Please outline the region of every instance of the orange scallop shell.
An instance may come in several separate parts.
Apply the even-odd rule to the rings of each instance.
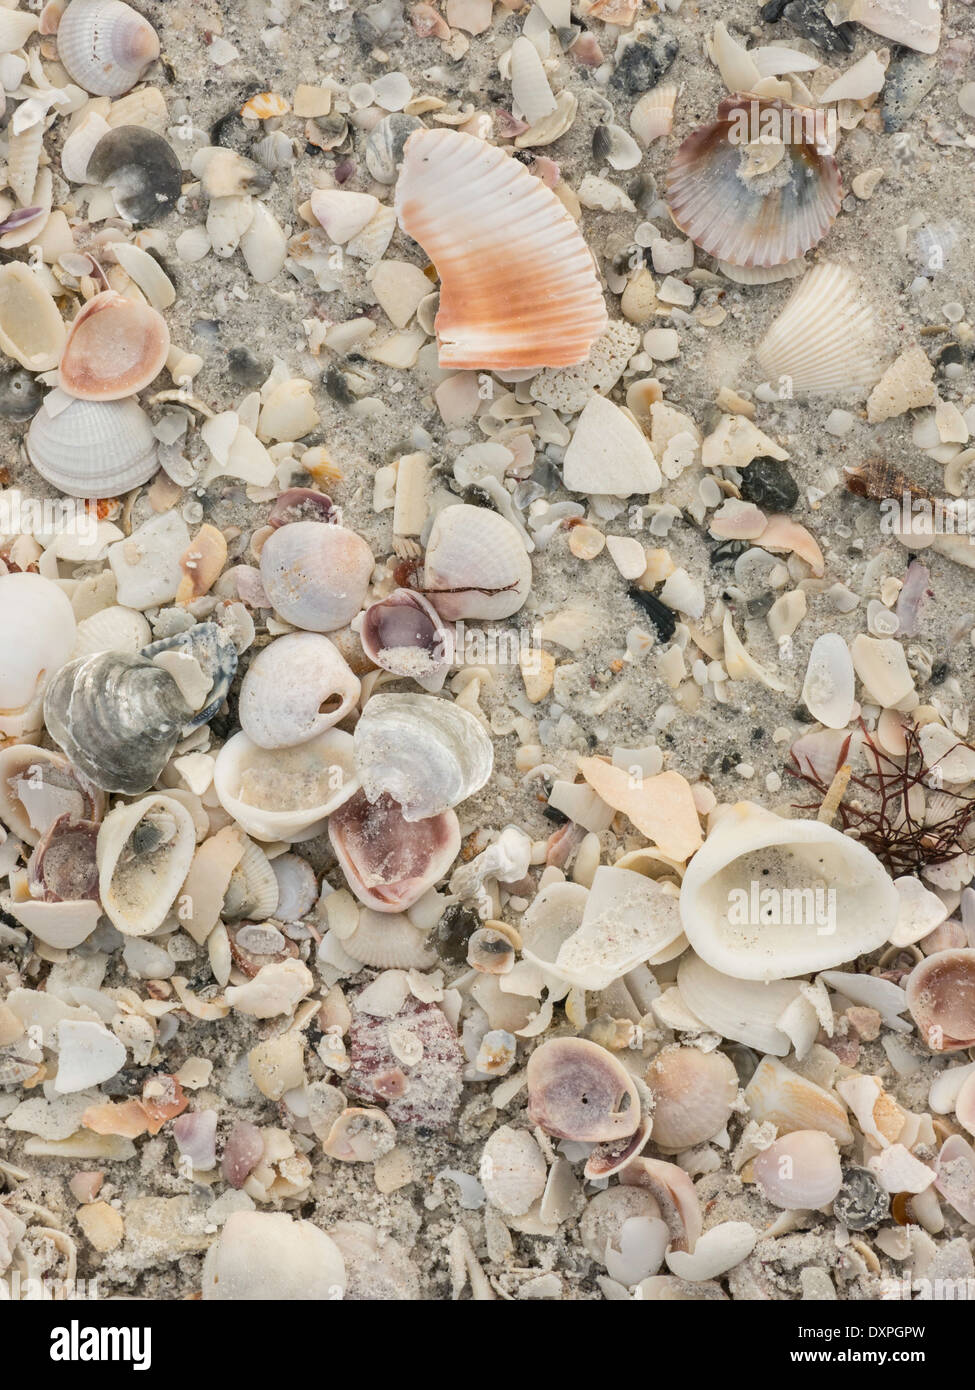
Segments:
[[[66,393],[82,399],[104,401],[121,399],[135,394],[154,380],[165,364],[170,345],[169,331],[164,317],[147,304],[126,298],[113,291],[106,291],[95,296],[85,304],[71,324],[60,364],[60,385]]]

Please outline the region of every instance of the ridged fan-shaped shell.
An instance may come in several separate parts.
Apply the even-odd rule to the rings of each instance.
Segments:
[[[308,521],[297,521],[280,526],[265,541],[260,558],[261,576],[266,593],[276,611],[288,622],[297,627],[316,632],[330,632],[347,625],[358,612],[365,597],[375,560],[366,542],[356,533],[340,525]]]
[[[500,369],[572,366],[584,361],[595,339],[606,329],[607,315],[591,255],[573,219],[550,189],[502,150],[454,129],[416,131],[408,140],[395,198],[400,223],[433,260],[442,283],[436,325],[441,367]]]
[[[68,496],[95,499],[119,496],[147,482],[158,469],[155,438],[148,417],[135,400],[130,398],[117,401],[91,401],[75,399],[62,410],[52,414],[45,403],[34,417],[26,437],[26,449],[31,462],[43,478]]]
[[[271,916],[277,908],[279,897],[278,880],[268,857],[258,845],[247,838],[242,856],[233,872],[225,897],[224,906],[221,914],[227,922],[244,918],[256,922],[262,921]]]
[[[793,393],[805,395],[831,394],[839,396],[865,392],[879,380],[883,369],[877,352],[874,316],[871,307],[860,299],[856,279],[850,271],[838,263],[821,262],[807,273],[778,317],[774,320],[756,350],[757,359],[773,384],[787,379]]]
[[[343,949],[356,960],[367,966],[377,969],[412,969],[427,970],[437,963],[436,951],[430,946],[426,934],[413,925],[405,914],[382,914],[364,907],[359,912],[357,929],[342,942]]]
[[[121,0],[71,0],[60,20],[57,31],[58,57],[71,78],[91,94],[120,97],[134,86],[148,66],[159,56],[160,46],[156,32],[146,19]]]
[[[531,562],[516,528],[498,513],[488,508],[460,504],[447,507],[437,515],[427,541],[423,591],[441,616],[451,621],[458,618],[501,618],[510,616],[522,607],[530,589],[532,578]]]

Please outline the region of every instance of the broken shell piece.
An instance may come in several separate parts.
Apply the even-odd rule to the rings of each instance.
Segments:
[[[50,370],[57,365],[64,346],[66,329],[55,301],[36,275],[23,262],[11,261],[0,267],[0,349],[30,371],[41,372]]]
[[[147,67],[158,58],[160,51],[159,39],[153,27],[135,10],[120,0],[71,0],[58,23],[56,32],[58,57],[71,78],[86,91],[97,95],[117,97],[129,91],[137,83]]]
[[[442,686],[453,655],[452,635],[441,621],[435,608],[424,595],[405,589],[397,589],[365,610],[360,627],[360,638],[365,654],[382,669],[411,678],[428,691],[438,691]]]
[[[774,1205],[787,1210],[819,1209],[831,1202],[838,1195],[843,1178],[835,1141],[828,1134],[814,1130],[797,1130],[780,1138],[756,1155],[752,1163],[754,1178],[763,1196]]]
[[[703,1224],[700,1202],[693,1182],[688,1174],[676,1164],[657,1159],[641,1156],[630,1162],[620,1173],[620,1185],[644,1188],[654,1198],[660,1215],[668,1226],[673,1250],[693,1251],[701,1235]]]
[[[861,299],[857,279],[841,264],[821,262],[806,273],[788,303],[769,327],[756,350],[756,357],[774,388],[787,387],[793,394],[842,396],[861,395],[878,381],[881,371],[873,309]]]
[[[579,760],[579,769],[586,781],[605,803],[626,815],[641,832],[668,858],[682,863],[698,850],[702,840],[699,820],[689,783],[678,773],[669,771],[650,776],[633,776],[630,770],[615,766],[599,758],[584,758]]]
[[[872,390],[867,402],[867,418],[869,423],[874,424],[899,416],[910,410],[933,404],[936,397],[933,365],[921,346],[913,346],[905,351],[888,367]]]
[[[666,1048],[654,1058],[647,1072],[646,1082],[654,1101],[652,1134],[654,1145],[666,1153],[678,1153],[708,1140],[723,1129],[731,1115],[738,1091],[738,1077],[733,1063],[725,1054],[715,1051],[707,1053],[696,1047]]]
[[[325,819],[356,791],[358,784],[354,772],[352,736],[333,727],[294,747],[267,750],[258,746],[243,732],[231,736],[215,759],[213,787],[221,805],[247,833],[262,841],[307,839],[323,830]]]
[[[602,990],[644,962],[669,958],[667,950],[683,939],[676,895],[650,878],[627,868],[600,866],[596,870],[581,922],[577,930],[562,943],[551,969],[553,973],[573,984],[589,990]]]
[[[668,1267],[681,1278],[695,1283],[714,1279],[734,1268],[750,1255],[758,1238],[758,1232],[747,1222],[726,1221],[712,1227],[699,1238],[692,1254],[677,1250],[669,1250],[665,1256]]]
[[[837,26],[854,20],[870,31],[919,52],[933,54],[938,50],[941,32],[941,0],[835,0],[831,7],[830,20]]]
[[[406,821],[398,804],[384,793],[372,804],[360,790],[329,817],[328,836],[350,888],[364,905],[380,912],[402,912],[414,904],[446,874],[460,849],[460,831],[455,813],[451,810],[424,820]]]
[[[767,1056],[762,1058],[745,1090],[745,1097],[751,1117],[758,1123],[773,1123],[782,1134],[800,1130],[818,1130],[830,1136],[840,1145],[852,1144],[853,1134],[845,1107],[837,1095],[787,1067],[773,1057]]]
[[[678,90],[676,84],[669,83],[654,87],[640,98],[634,106],[630,118],[631,129],[644,146],[649,146],[654,140],[670,134],[673,126],[674,108]]]
[[[624,497],[634,494],[648,494],[660,488],[662,477],[649,442],[627,413],[603,396],[596,394],[591,397],[580,415],[564,458],[563,481],[568,491]]]
[[[541,1196],[547,1180],[547,1169],[544,1157],[535,1139],[526,1130],[517,1130],[503,1124],[490,1135],[483,1149],[479,1172],[480,1181],[490,1202],[508,1215],[517,1216],[524,1214]]]
[[[345,1266],[341,1252],[332,1239],[310,1221],[294,1219],[284,1212],[235,1211],[228,1217],[215,1243],[208,1249],[203,1269],[202,1296],[204,1300],[234,1301],[272,1298],[284,1302],[316,1300],[325,1301],[342,1296],[346,1283]]]
[[[71,400],[64,409],[51,410],[48,403],[57,393],[51,393],[32,420],[25,440],[28,457],[40,475],[68,496],[91,499],[121,496],[148,481],[158,470],[157,444],[148,416],[134,399],[105,401]]]
[[[732,96],[720,102],[717,121],[694,132],[682,143],[668,170],[665,197],[675,224],[707,253],[734,265],[771,267],[800,257],[826,235],[840,208],[841,190],[838,166],[827,148],[823,113],[791,106],[779,100],[765,101]],[[787,127],[784,158],[771,173],[748,179],[741,165],[749,142],[746,132],[754,112],[761,119],[767,112],[781,130]]]
[[[423,591],[440,615],[450,621],[460,618],[496,619],[511,616],[523,606],[530,590],[532,578],[531,562],[518,532],[511,523],[491,509],[462,504],[448,506],[436,515],[427,543]]]
[[[337,1118],[322,1144],[323,1152],[333,1159],[344,1162],[374,1162],[393,1149],[396,1141],[395,1126],[383,1110],[373,1107],[365,1108],[351,1107],[344,1110]]]
[[[918,963],[908,978],[906,985],[908,1007],[924,1042],[935,1052],[958,1051],[975,1045],[975,949],[952,949],[933,953]]]
[[[690,950],[681,959],[678,970],[678,986],[682,1003],[702,1023],[721,1036],[777,1056],[787,1056],[793,1042],[779,1023],[786,1011],[801,997],[799,985],[793,981],[775,980],[768,983],[738,979],[717,971]]]
[[[32,573],[0,574],[0,649],[4,652],[0,669],[0,737],[22,737],[37,732],[42,725],[40,699],[50,680],[70,657],[76,638],[76,623],[70,601],[54,581]]]
[[[330,632],[347,625],[362,606],[375,560],[367,544],[357,533],[337,524],[324,524],[312,521],[297,521],[279,527],[267,538],[261,552],[261,576],[265,591],[276,611],[288,622],[298,627],[317,632]]]
[[[837,633],[826,633],[817,638],[811,651],[802,691],[802,699],[810,713],[821,723],[832,729],[844,729],[852,717],[855,706],[854,692],[855,682],[853,664],[847,644]]]
[[[71,324],[60,364],[59,383],[68,394],[86,400],[109,401],[131,396],[150,384],[164,367],[170,346],[169,332],[165,319],[150,305],[127,299],[113,291],[104,291],[87,302]]]
[[[100,1023],[86,1020],[62,1018],[57,1024],[58,1040],[58,1070],[53,1089],[60,1094],[72,1094],[103,1083],[115,1075],[126,1062],[126,1050],[123,1044]]]
[[[119,806],[107,815],[98,833],[97,850],[100,899],[105,912],[116,927],[126,936],[148,936],[162,924],[187,876],[196,846],[196,834],[192,818],[184,806],[170,797],[153,795],[131,804]]]
[[[783,819],[750,803],[741,802],[725,811],[688,868],[681,885],[680,909],[686,935],[699,956],[723,973],[747,979],[776,980],[834,966],[881,947],[897,923],[899,898],[884,868],[869,850],[822,822]]]
[[[340,189],[329,189],[314,191],[310,199],[311,210],[332,241],[344,245],[366,227],[380,207],[379,200],[370,194]]]
[[[331,1226],[328,1232],[341,1252],[345,1262],[347,1280],[344,1301],[415,1301],[420,1299],[420,1271],[404,1247],[389,1235],[362,1221],[344,1221]]]
[[[261,650],[251,663],[242,683],[239,700],[239,716],[242,729],[255,744],[267,749],[294,746],[317,736],[342,720],[357,703],[360,693],[360,682],[329,638],[317,633],[296,633],[280,637]]]
[[[73,821],[100,821],[106,799],[61,754],[26,743],[10,743],[0,751],[0,821],[28,846],[36,846],[56,821],[66,815]],[[41,629],[48,641],[53,634]],[[0,584],[0,600],[4,590]]]
[[[639,1096],[633,1078],[613,1055],[598,1045],[581,1038],[561,1037],[543,1043],[530,1056],[527,1071],[530,1118],[548,1133],[558,1138],[598,1143],[624,1138],[635,1132],[640,1120]]]
[[[406,142],[403,166],[396,190],[396,209],[403,229],[419,243],[436,266],[442,284],[436,322],[440,367],[502,369],[570,366],[583,362],[596,338],[606,329],[607,316],[592,257],[571,216],[552,191],[503,150],[456,130],[416,130]]]
[[[493,765],[493,745],[479,721],[466,710],[446,700],[429,695],[381,694],[373,696],[365,705],[354,733],[356,768],[365,795],[373,803],[385,794],[399,804],[404,820],[411,822],[422,820],[452,808],[479,790],[489,779]]]

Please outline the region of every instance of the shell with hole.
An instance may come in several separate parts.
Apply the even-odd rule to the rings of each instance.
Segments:
[[[71,657],[76,638],[76,622],[70,601],[54,581],[32,573],[0,574],[0,651],[3,655],[0,665],[0,737],[25,737],[40,730],[42,723],[41,700],[49,682]]]
[[[453,634],[442,622],[435,608],[424,595],[401,587],[369,606],[362,615],[360,638],[366,656],[383,670],[409,678],[428,691],[436,691],[442,688],[453,654]]]
[[[551,190],[504,150],[455,129],[416,130],[407,141],[394,203],[401,225],[434,262],[442,284],[436,322],[440,367],[458,369],[505,369],[573,366],[585,360],[596,338],[606,329],[607,315],[591,254],[570,214]]]
[[[708,254],[734,265],[772,267],[795,259],[822,240],[837,216],[842,199],[839,169],[827,145],[824,113],[774,100],[763,100],[740,94],[722,100],[716,121],[693,132],[680,146],[667,171],[664,197],[676,225]],[[775,143],[761,146],[762,159],[753,158],[762,132],[771,125],[777,133]]]
[[[882,373],[873,309],[862,299],[857,279],[844,265],[822,261],[805,274],[786,305],[771,324],[756,349],[757,360],[773,385],[787,384],[795,395],[827,395],[837,398],[863,396],[877,383]]]
[[[24,262],[11,261],[0,267],[0,349],[30,371],[41,372],[50,370],[57,366],[65,343],[66,328],[54,299],[38,278]]]
[[[190,813],[180,802],[164,795],[153,794],[133,803],[118,806],[107,815],[98,832],[97,855],[100,900],[106,914],[119,931],[128,936],[148,936],[164,922],[188,874],[196,846],[195,827]]]
[[[0,751],[0,821],[29,846],[34,847],[60,817],[68,816],[77,821],[98,822],[104,813],[105,797],[60,753],[22,742],[9,744]]]
[[[414,904],[446,874],[460,850],[461,836],[456,815],[451,809],[423,820],[406,821],[398,804],[384,793],[372,804],[360,789],[329,817],[328,828],[330,841],[350,889],[365,906],[384,913],[403,912]]]
[[[169,329],[163,316],[148,304],[129,299],[110,290],[96,295],[85,304],[70,326],[60,364],[59,385],[71,396],[92,401],[112,401],[131,396],[150,384],[163,369],[170,347]]]
[[[261,577],[267,595],[279,616],[297,627],[316,632],[330,632],[347,625],[361,609],[375,561],[367,543],[356,533],[338,524],[313,521],[295,521],[278,527],[265,541],[260,558]]]
[[[160,43],[156,32],[146,19],[122,0],[71,0],[58,22],[57,33],[58,58],[71,78],[88,93],[118,98],[135,86],[149,65],[160,56]]]
[[[532,572],[530,560],[516,528],[496,511],[467,504],[449,505],[437,514],[427,541],[423,591],[441,616],[449,621],[461,618],[496,619],[511,616],[523,606],[531,586]]]
[[[372,803],[385,793],[399,804],[405,821],[420,821],[454,807],[485,785],[493,768],[494,745],[481,724],[472,714],[447,700],[430,695],[402,694],[376,694],[366,703],[354,733],[356,768],[363,790]]]
[[[586,1039],[564,1036],[542,1043],[531,1055],[527,1068],[528,1114],[546,1133],[561,1139],[600,1143],[625,1139],[637,1130],[641,1114],[640,1098],[634,1079],[620,1061],[609,1051]]]
[[[31,423],[26,438],[26,451],[33,466],[42,477],[68,496],[95,499],[121,496],[149,481],[158,469],[157,443],[148,417],[136,400],[98,401],[71,399],[58,392],[49,393]]]
[[[316,633],[298,633],[281,636],[256,654],[242,682],[239,700],[239,718],[242,729],[255,744],[267,749],[295,746],[315,737],[346,717],[360,698],[360,683],[335,645],[326,636]]]
[[[359,788],[354,773],[352,736],[333,727],[295,747],[267,750],[254,743],[244,731],[232,736],[218,753],[214,770],[214,790],[222,806],[248,834],[260,841],[290,840],[297,843],[323,832],[326,819]]]
[[[783,819],[751,803],[741,802],[722,811],[702,847],[691,862],[681,885],[680,908],[685,933],[698,955],[720,972],[745,979],[772,981],[833,967],[881,947],[888,939],[898,920],[899,896],[881,863],[867,848],[820,821]]]

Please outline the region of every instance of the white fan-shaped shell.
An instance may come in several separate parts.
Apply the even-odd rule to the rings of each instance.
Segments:
[[[423,820],[455,806],[485,785],[493,768],[493,744],[476,717],[450,701],[430,695],[378,694],[367,701],[354,733],[357,775],[369,800],[374,802],[385,792],[399,803],[406,821]]]
[[[242,683],[239,702],[240,725],[253,742],[264,748],[290,747],[302,743],[332,727],[345,717],[359,699],[360,683],[334,644],[326,636],[316,633],[299,633],[282,636],[260,651],[251,663]]]
[[[811,651],[802,691],[803,702],[815,719],[832,729],[844,729],[852,717],[855,705],[855,674],[851,655],[846,642],[837,633],[824,633],[817,638]]]
[[[47,397],[32,421],[26,440],[27,455],[42,477],[69,496],[93,499],[119,496],[147,482],[157,470],[156,442],[148,417],[135,400],[101,401],[74,400],[64,409],[51,413]]]
[[[363,906],[358,912],[358,924],[352,935],[342,941],[343,949],[356,960],[367,966],[378,969],[411,969],[428,970],[436,964],[437,956],[425,933],[413,925],[405,914],[380,913]]]
[[[757,359],[770,381],[778,385],[785,377],[794,393],[805,395],[864,395],[879,379],[883,370],[877,354],[874,316],[871,307],[860,299],[856,278],[840,263],[820,262],[805,275],[785,307],[771,325],[756,350]]]
[[[585,360],[595,339],[606,329],[607,315],[591,255],[573,219],[549,188],[501,149],[454,129],[418,130],[409,137],[396,193],[396,209],[403,229],[418,242],[435,264],[442,283],[436,325],[442,367],[491,369],[572,366]]]
[[[717,970],[743,979],[776,980],[833,967],[881,947],[895,927],[900,907],[897,892],[879,860],[867,849],[824,823],[808,820],[785,820],[746,801],[727,808],[690,864],[681,885],[680,908],[685,933],[697,953]]]
[[[768,983],[734,978],[714,969],[692,951],[688,951],[681,959],[678,969],[678,987],[684,1003],[708,1028],[721,1036],[776,1056],[786,1056],[792,1048],[791,1038],[776,1025],[783,1012],[800,997],[799,984],[790,980],[775,980]]]
[[[99,873],[99,894],[103,909],[120,932],[131,936],[147,936],[162,924],[188,874],[196,846],[196,835],[192,816],[180,802],[167,796],[153,794],[132,803],[120,805],[106,816],[98,833],[96,855]],[[149,816],[171,821],[173,833],[170,839],[151,852],[126,847],[138,826]]]
[[[73,656],[78,657],[108,651],[138,652],[150,643],[152,636],[150,627],[143,615],[135,610],[118,605],[112,605],[94,614],[78,623],[77,638]]]
[[[278,905],[280,893],[278,880],[271,863],[264,851],[249,838],[245,838],[244,851],[232,875],[225,897],[224,907],[221,915],[228,921],[245,918],[253,922],[263,921],[274,913]]]
[[[88,92],[98,95],[117,97],[129,91],[160,52],[159,39],[149,22],[122,0],[72,0],[60,19],[57,31],[58,57],[71,78]]]
[[[366,542],[356,533],[340,525],[308,521],[295,521],[279,527],[265,542],[261,552],[260,566],[264,588],[276,611],[290,624],[314,632],[330,632],[347,625],[362,607],[375,559]]]
[[[649,146],[656,139],[671,133],[674,116],[674,107],[678,89],[676,84],[664,84],[647,91],[635,104],[630,117],[630,125],[634,133],[645,146]]]
[[[76,637],[76,622],[70,602],[60,587],[53,581],[32,572],[0,575],[0,719],[31,704],[49,681],[71,657]]]
[[[427,543],[424,591],[441,616],[449,620],[460,618],[501,618],[510,616],[522,607],[530,589],[532,577],[531,562],[515,527],[499,514],[487,508],[460,504],[447,507],[436,516]]]
[[[354,769],[352,736],[333,728],[294,748],[264,750],[242,732],[235,735],[220,749],[214,769],[214,789],[222,806],[248,834],[261,841],[306,839],[320,832],[327,817],[359,788]]]

